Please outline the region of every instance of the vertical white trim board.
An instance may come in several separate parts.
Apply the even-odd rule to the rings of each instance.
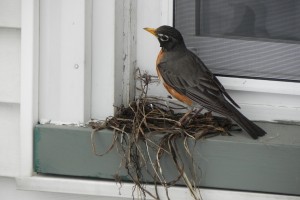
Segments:
[[[114,114],[114,109],[113,105],[115,101],[115,95],[114,91],[115,85],[115,57],[116,51],[115,47],[119,45],[115,43],[117,25],[119,30],[124,24],[116,24],[116,15],[122,15],[122,13],[116,13],[116,0],[95,0],[93,2],[92,45],[92,90],[91,117],[98,119],[103,119]],[[117,83],[121,85],[121,78]],[[119,67],[123,67],[121,62]],[[123,91],[119,91],[120,94]]]
[[[92,0],[44,0],[40,2],[40,58],[39,97],[40,101],[39,108],[39,118],[54,121],[80,123],[87,122],[90,118],[91,74],[91,40]]]
[[[22,15],[21,48],[21,79],[20,112],[20,161],[19,176],[31,176],[33,167],[33,126],[37,123],[38,119],[38,78],[39,44],[39,0],[22,0]]]

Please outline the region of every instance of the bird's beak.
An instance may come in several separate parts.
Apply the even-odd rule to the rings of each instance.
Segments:
[[[155,28],[145,28],[143,29],[149,32],[155,36],[157,37],[157,33]]]

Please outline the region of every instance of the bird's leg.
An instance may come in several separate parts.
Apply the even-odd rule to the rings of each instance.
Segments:
[[[197,110],[193,115],[191,119],[192,119],[200,113],[204,108],[205,107],[200,107],[202,108],[198,108]]]
[[[194,108],[193,108],[184,114],[183,117],[180,118],[179,122],[181,126],[184,126],[185,125],[196,116],[205,108],[202,107],[198,109],[197,110],[190,118],[189,115],[196,109]]]
[[[193,109],[190,110],[183,115],[179,120],[180,127],[181,126],[182,126],[186,124],[189,118],[188,117],[193,111]]]

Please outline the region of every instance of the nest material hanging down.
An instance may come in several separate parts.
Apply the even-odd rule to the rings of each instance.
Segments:
[[[195,165],[192,151],[188,144],[188,139],[196,141],[200,139],[217,135],[228,135],[228,131],[233,126],[229,119],[212,115],[210,112],[204,114],[198,113],[191,113],[191,118],[183,125],[180,120],[184,113],[176,112],[185,109],[182,105],[172,102],[167,102],[160,98],[147,96],[148,85],[151,81],[151,76],[145,74],[139,76],[141,83],[141,95],[126,108],[122,107],[118,108],[116,115],[112,117],[108,117],[104,122],[91,122],[90,125],[93,129],[92,136],[92,144],[95,155],[103,155],[97,154],[93,136],[97,131],[105,128],[114,130],[115,137],[111,146],[104,154],[109,152],[113,148],[117,148],[122,155],[123,159],[120,165],[126,168],[128,175],[135,184],[136,188],[140,190],[142,199],[149,195],[155,199],[160,199],[157,190],[154,193],[147,190],[145,186],[145,182],[143,173],[146,172],[149,177],[154,181],[150,181],[156,186],[161,185],[165,187],[166,195],[169,200],[168,188],[180,181],[186,185],[194,199],[202,199],[197,187],[199,184],[199,176],[194,169],[199,168],[199,166],[185,166],[186,162],[183,161],[182,156],[178,149],[178,141],[183,144],[185,153],[185,159],[188,158],[193,165]],[[161,166],[161,161],[163,156],[169,156],[178,172],[178,176],[174,177],[170,180],[166,178]],[[116,180],[120,181],[117,173]]]

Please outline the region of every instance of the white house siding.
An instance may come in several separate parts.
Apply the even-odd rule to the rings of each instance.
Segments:
[[[25,191],[17,190],[15,180],[14,178],[18,176],[19,170],[20,152],[20,131],[19,127],[20,121],[20,74],[21,24],[21,0],[0,0],[0,200],[37,200],[41,199],[46,200],[58,199],[63,200],[73,199],[84,200],[112,200],[116,198],[70,194],[52,193],[47,192]]]
[[[5,27],[20,28],[21,4],[21,0],[0,0],[0,27]]]
[[[18,174],[19,136],[18,138],[19,130],[19,110],[20,88],[20,14],[20,0],[0,0],[0,131],[0,176],[14,177]],[[0,186],[0,191],[3,189]]]

